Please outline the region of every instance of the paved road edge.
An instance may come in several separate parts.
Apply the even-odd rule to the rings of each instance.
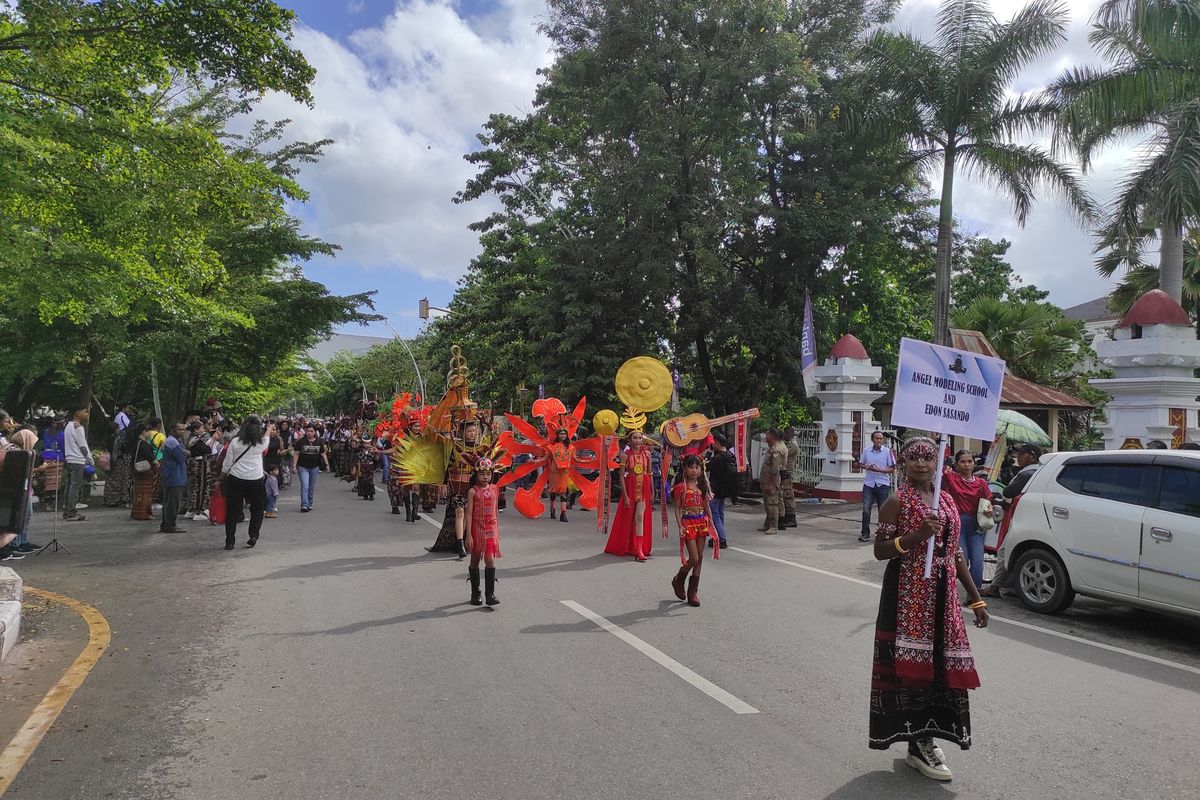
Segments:
[[[78,600],[59,594],[26,586],[24,590],[26,594],[66,606],[81,616],[88,625],[89,637],[87,645],[60,679],[46,694],[17,733],[0,754],[0,796],[4,795],[76,691],[90,673],[109,646],[111,635],[110,627],[104,616],[95,608]]]

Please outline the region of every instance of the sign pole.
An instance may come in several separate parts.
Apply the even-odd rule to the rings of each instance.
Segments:
[[[940,516],[939,512],[944,468],[944,452],[943,435],[939,432],[936,436],[935,473],[933,480],[933,515],[938,518],[940,526]],[[924,577],[928,579],[931,575],[932,563],[936,534],[927,540],[927,551],[925,555]]]

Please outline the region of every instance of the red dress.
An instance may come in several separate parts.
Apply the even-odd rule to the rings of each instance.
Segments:
[[[653,489],[651,469],[651,458],[649,448],[643,447],[627,450],[622,468],[622,495],[604,552],[620,556],[635,555],[634,536],[641,533],[643,555],[650,555],[653,536]],[[639,500],[644,501],[645,507],[639,531],[634,531],[634,505]]]
[[[473,556],[498,558],[502,557],[499,544],[497,508],[499,493],[495,485],[490,484],[474,487],[474,502],[472,507],[471,528],[471,552]]]

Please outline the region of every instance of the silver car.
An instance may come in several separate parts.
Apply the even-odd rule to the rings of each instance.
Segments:
[[[1019,598],[1032,611],[1054,614],[1068,607],[1077,593],[1140,607],[1200,616],[1200,451],[1127,450],[1043,455],[1038,471],[1009,510],[996,557],[1013,573]]]

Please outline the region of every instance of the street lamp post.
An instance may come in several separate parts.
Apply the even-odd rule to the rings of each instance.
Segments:
[[[412,362],[420,390],[422,403],[427,403],[427,398],[424,381],[414,355],[404,339],[394,330],[386,320],[382,322],[392,334],[396,340],[400,342],[409,355]],[[423,300],[422,301],[427,307],[427,301]]]
[[[431,306],[427,298],[421,298],[419,302],[419,317],[423,320],[428,320],[430,316],[430,311],[435,311],[450,315],[455,314],[451,310],[439,307]]]

